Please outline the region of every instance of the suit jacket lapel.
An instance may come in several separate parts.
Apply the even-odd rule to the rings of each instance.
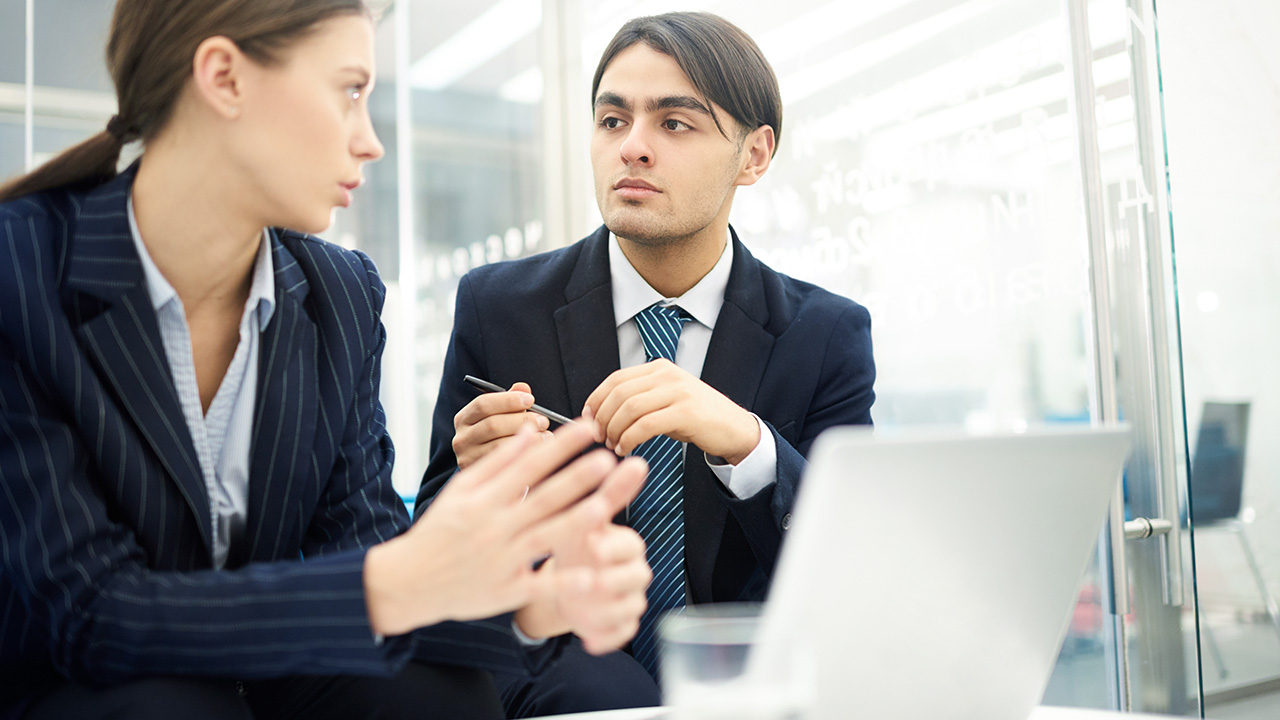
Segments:
[[[318,411],[318,343],[316,327],[304,307],[310,286],[296,259],[280,241],[277,232],[272,229],[272,242],[276,308],[270,321],[260,336],[257,398],[251,456],[246,540],[229,560],[229,565],[239,565],[249,560],[277,559],[280,543],[301,534],[302,514],[287,511],[288,498],[297,496],[292,484],[311,474],[311,467],[307,457],[314,444]]]
[[[724,301],[705,358],[701,378],[741,406],[750,409],[753,405],[776,339],[765,327],[769,319],[769,310],[765,302],[760,263],[745,249],[731,228],[734,255]]]
[[[176,485],[190,507],[207,548],[211,546],[210,509],[202,472],[173,382],[141,264],[129,229],[127,203],[136,165],[115,179],[89,193],[80,209],[71,247],[66,287],[101,303],[106,309],[76,329],[82,347],[116,397]]]
[[[564,369],[571,414],[580,412],[591,392],[610,374],[620,368],[608,254],[609,232],[603,226],[584,241],[576,264],[565,287],[566,304],[555,311],[554,316]]]
[[[760,264],[745,248],[731,229],[734,255],[724,301],[715,326],[704,363],[701,379],[744,408],[752,409],[776,339],[765,327],[770,313],[765,302]],[[726,509],[722,496],[724,492],[697,450],[686,454],[685,465],[686,482],[685,505],[686,517],[695,519],[686,523],[686,560],[692,595],[696,601],[709,601],[712,597],[712,577],[724,528]],[[703,481],[694,482],[689,479],[705,474]]]

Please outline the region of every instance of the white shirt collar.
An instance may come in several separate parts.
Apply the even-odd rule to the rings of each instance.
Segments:
[[[698,283],[678,298],[665,298],[648,284],[625,256],[615,235],[610,232],[609,247],[609,258],[616,326],[620,326],[632,319],[636,314],[655,303],[661,302],[665,305],[678,305],[696,321],[708,328],[713,329],[723,302],[732,263],[732,235],[728,236],[725,247],[715,265]]]
[[[245,308],[256,308],[259,315],[259,329],[265,329],[274,312],[274,272],[270,249],[270,236],[265,227],[255,261],[249,296]],[[131,235],[142,264],[154,310],[158,311],[170,302],[177,300],[176,291],[159,270],[150,255],[141,237],[130,193],[127,203],[127,211]]]

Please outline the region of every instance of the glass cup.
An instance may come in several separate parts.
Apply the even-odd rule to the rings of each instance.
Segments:
[[[665,705],[669,707],[675,720],[794,720],[802,717],[808,706],[814,675],[805,655],[791,637],[766,627],[761,604],[714,604],[688,607],[668,614],[660,623],[661,656],[661,682]]]

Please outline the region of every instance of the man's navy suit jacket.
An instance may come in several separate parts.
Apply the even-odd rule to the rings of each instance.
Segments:
[[[751,498],[737,500],[718,482],[699,451],[687,451],[684,465],[687,586],[693,603],[764,599],[810,446],[820,431],[836,425],[870,424],[874,376],[869,313],[855,302],[775,272],[754,258],[733,233],[733,260],[725,296],[704,361],[701,379],[765,421],[778,443],[776,482]],[[609,232],[603,226],[591,236],[567,248],[470,271],[459,284],[452,335],[434,415],[430,460],[417,501],[422,509],[457,469],[451,445],[454,415],[476,395],[462,379],[468,373],[507,387],[520,380],[529,383],[539,405],[572,416],[580,413],[590,393],[620,365],[608,253]]]
[[[0,717],[14,713],[50,684],[66,678],[97,685],[152,675],[187,675],[250,679],[304,674],[390,675],[414,652],[419,659],[511,669],[523,666],[508,624],[498,621],[466,631],[451,623],[376,643],[367,618],[362,570],[366,549],[405,530],[410,520],[390,481],[393,452],[378,395],[384,287],[368,257],[294,232],[271,229],[276,311],[262,334],[245,537],[232,548],[225,570],[211,568],[209,499],[168,366],[140,260],[131,238],[126,209],[133,169],[92,189],[51,191],[0,204],[0,596]]]

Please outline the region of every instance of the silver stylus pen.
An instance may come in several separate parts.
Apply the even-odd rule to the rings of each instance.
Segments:
[[[464,381],[473,386],[486,392],[507,392],[507,389],[485,380],[469,375],[465,375]],[[535,404],[528,409],[545,417],[554,422],[561,424],[568,424],[573,422],[573,420],[565,416]]]

